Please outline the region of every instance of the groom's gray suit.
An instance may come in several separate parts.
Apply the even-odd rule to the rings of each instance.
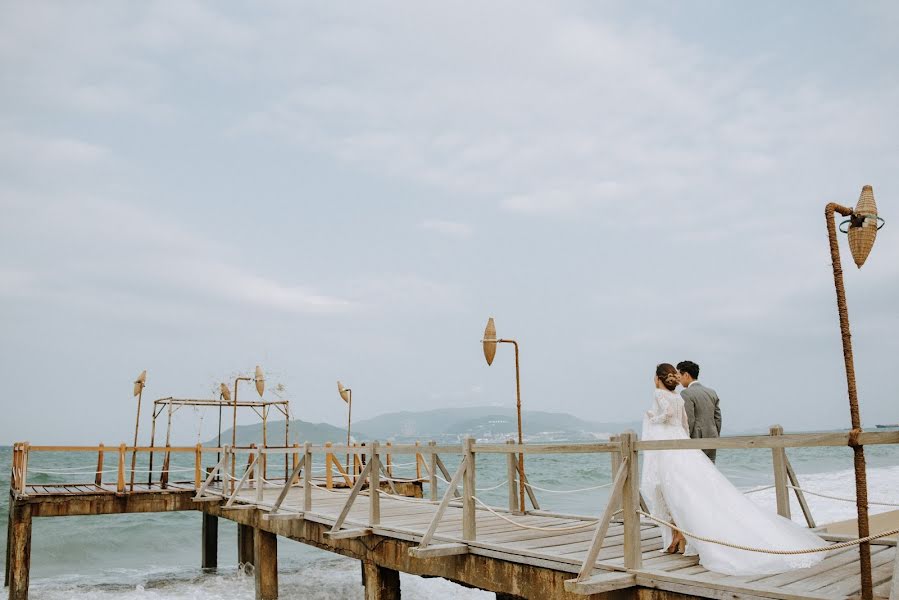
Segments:
[[[698,381],[694,381],[689,387],[682,390],[681,395],[684,400],[689,429],[690,438],[719,438],[721,427],[721,412],[719,406],[719,399],[715,391],[702,385]],[[703,450],[709,458],[714,462],[716,458],[716,449]]]

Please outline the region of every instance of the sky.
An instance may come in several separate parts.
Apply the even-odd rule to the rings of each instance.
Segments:
[[[503,345],[489,368],[478,344],[488,316],[495,316],[498,335],[521,343],[522,402],[525,409],[563,411],[596,421],[637,421],[651,402],[654,365],[690,359],[701,365],[701,380],[719,392],[726,434],[781,424],[787,431],[847,427],[849,413],[823,208],[830,201],[853,206],[864,183],[872,185],[886,224],[864,269],[855,269],[841,236],[863,424],[899,423],[897,388],[899,265],[899,199],[899,8],[895,3],[531,2],[450,3],[14,2],[0,2],[0,368],[0,442],[119,444],[134,435],[133,379],[148,370],[141,438],[147,438],[149,400],[169,396],[211,399],[219,383],[264,367],[270,399],[289,398],[293,418],[341,425],[347,413],[334,384],[338,378],[354,390],[354,420],[392,411],[480,405],[515,406],[512,348]],[[174,440],[191,443],[215,430],[214,417],[186,409],[176,416]],[[252,384],[242,384],[241,398],[254,396]]]

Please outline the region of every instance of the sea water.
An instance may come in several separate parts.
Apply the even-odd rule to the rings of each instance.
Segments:
[[[207,599],[237,600],[254,598],[253,576],[237,568],[236,525],[225,519],[219,520],[219,568],[212,574],[200,570],[201,514],[191,512],[34,519],[32,543],[31,598],[53,600],[70,598],[154,600]],[[313,599],[363,599],[359,562],[279,537],[279,585],[282,597]],[[557,492],[594,488],[610,482],[610,455],[527,455],[526,468],[531,484]],[[851,448],[790,448],[786,450],[803,488],[831,496],[854,498]],[[82,453],[34,453],[29,460],[28,483],[39,484],[60,481],[92,481],[97,455]],[[771,450],[718,451],[718,467],[737,486],[747,491],[773,483]],[[899,504],[899,448],[892,446],[867,446],[869,501]],[[609,493],[607,487],[570,493],[535,491],[543,509],[598,516],[604,508]],[[400,574],[404,599],[471,599],[494,598],[493,594],[465,588],[441,579],[427,579]],[[501,456],[479,456],[477,471],[478,497],[499,507],[507,504],[507,488],[490,489],[505,480],[506,464]],[[819,524],[855,517],[855,503],[812,496],[807,496],[814,516]],[[172,479],[192,479],[193,466],[186,456],[173,461]],[[0,486],[8,490],[11,448],[0,448]],[[761,505],[775,511],[774,489],[752,493],[751,497]],[[105,465],[107,481],[115,481],[115,452],[110,452]],[[1,494],[0,517],[5,522],[8,513],[7,494]],[[415,473],[411,464],[395,468],[397,478]],[[793,518],[802,523],[802,513],[793,498]],[[873,505],[872,514],[897,508]],[[5,549],[6,527],[1,528],[0,548]],[[446,455],[447,467],[453,471],[456,461]],[[273,458],[269,470],[284,469],[276,466]],[[142,458],[137,469],[148,467]]]

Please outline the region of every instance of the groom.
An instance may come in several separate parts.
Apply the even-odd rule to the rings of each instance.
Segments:
[[[699,377],[699,365],[691,361],[681,361],[676,367],[678,371],[683,389],[680,394],[684,400],[689,429],[690,438],[719,438],[721,427],[721,412],[719,406],[719,399],[715,391],[710,388],[704,386],[697,381]],[[715,463],[716,455],[716,449],[708,449],[704,451],[711,461]]]

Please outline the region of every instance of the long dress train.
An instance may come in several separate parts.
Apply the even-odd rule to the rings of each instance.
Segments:
[[[644,452],[641,490],[652,515],[698,535],[745,546],[783,550],[793,550],[823,546],[825,542],[806,528],[758,506],[729,482],[701,450],[660,450]],[[773,574],[814,565],[824,558],[825,553],[790,555],[777,555],[752,552],[688,538],[687,554],[698,553],[702,565],[708,570],[731,575]],[[644,415],[642,440],[688,439],[688,424],[683,400],[679,394],[665,390],[656,390],[653,407]],[[672,533],[668,527],[661,526],[665,548],[671,543]]]

